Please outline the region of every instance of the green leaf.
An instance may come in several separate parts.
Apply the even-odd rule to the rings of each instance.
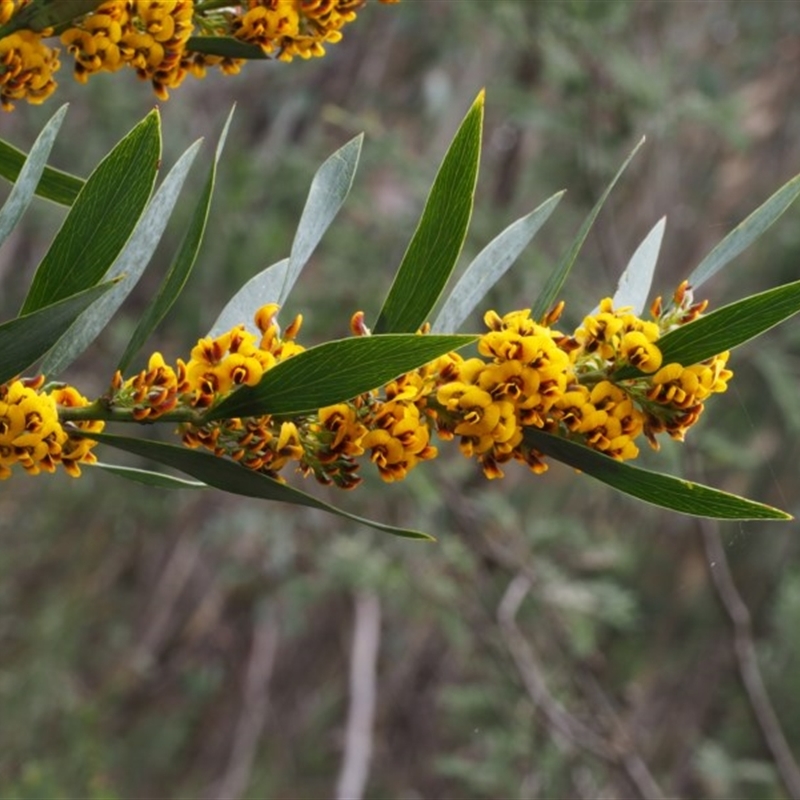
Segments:
[[[260,46],[244,42],[232,37],[216,36],[197,36],[188,38],[185,47],[187,51],[220,56],[224,58],[253,60],[254,59],[268,59],[272,58]]]
[[[159,472],[96,462],[88,466],[95,467],[137,483],[164,489],[202,489],[209,487],[203,482],[188,480]]]
[[[284,304],[297,278],[325,232],[335,217],[350,191],[358,163],[364,135],[360,134],[331,155],[320,167],[313,178],[306,203],[294,238],[289,258],[289,263],[278,298],[255,299],[259,303],[248,316],[248,321],[257,308],[268,302],[276,302],[280,305]]]
[[[207,335],[215,338],[239,324],[244,324],[246,329],[254,333],[258,332],[254,322],[255,312],[264,305],[270,302],[277,302],[284,284],[290,260],[286,258],[268,267],[247,281],[225,306]]]
[[[351,338],[324,343],[289,358],[267,371],[256,386],[239,388],[205,415],[204,421],[226,418],[257,416],[269,414],[295,414],[311,412],[323,407],[347,400],[380,386],[444,354],[475,341],[476,336],[414,335],[391,334]]]
[[[781,510],[696,483],[643,469],[611,458],[597,451],[534,428],[526,428],[525,441],[542,453],[585,473],[621,492],[637,498],[653,505],[688,515],[718,519],[739,520],[788,520],[793,518]]]
[[[452,333],[458,330],[465,320],[496,282],[503,276],[546,221],[564,194],[563,190],[554,195],[529,214],[517,220],[491,241],[478,255],[467,268],[445,302],[432,327],[433,333]]]
[[[701,262],[689,276],[688,281],[692,288],[696,289],[726,265],[764,233],[784,212],[794,201],[800,193],[800,174],[787,183],[727,235]]]
[[[6,25],[0,27],[0,39],[20,29],[29,29],[35,31],[40,31],[49,27],[57,28],[96,9],[105,0],[33,0],[29,4],[16,12]]]
[[[76,293],[99,282],[124,246],[137,223],[150,196],[159,164],[160,148],[160,128],[158,113],[154,110],[126,136],[98,166],[86,182],[38,269],[21,312],[26,314]]]
[[[189,227],[186,232],[176,255],[156,296],[144,312],[118,365],[118,369],[124,373],[135,355],[152,332],[168,312],[183,289],[195,263],[203,238],[206,226],[215,183],[217,166],[223,150],[234,111],[235,106],[230,112],[221,132],[205,185],[196,205]]]
[[[60,205],[71,206],[84,184],[82,179],[64,172],[46,166],[44,172],[36,189],[36,194]],[[25,153],[6,142],[0,139],[0,176],[13,184],[16,181],[26,160]]]
[[[3,207],[0,211],[0,246],[6,240],[28,207],[34,195],[56,137],[64,118],[67,108],[64,104],[48,122],[39,135]]]
[[[662,217],[644,239],[634,253],[620,278],[616,292],[613,298],[613,304],[615,308],[631,306],[635,314],[640,315],[645,307],[650,290],[665,228],[666,217]]]
[[[426,202],[422,216],[402,261],[374,327],[375,333],[414,333],[425,323],[436,304],[456,265],[468,228],[472,212],[480,155],[485,92],[481,91],[463,121],[445,156]]]
[[[576,237],[556,268],[550,275],[543,290],[533,305],[531,315],[533,319],[541,319],[552,307],[559,297],[561,290],[572,267],[596,219],[615,185],[645,140],[643,136],[635,146],[622,165],[583,223]]]
[[[662,352],[664,363],[677,362],[686,365],[691,365],[738,346],[761,334],[800,311],[800,280],[742,299],[703,316],[664,335],[657,343]]]
[[[27,369],[46,353],[71,325],[75,318],[100,296],[115,284],[111,281],[91,288],[27,315],[22,316],[0,325],[0,383],[7,381]]]
[[[201,143],[197,141],[181,156],[149,203],[129,240],[106,274],[105,279],[119,279],[114,289],[100,298],[78,318],[44,360],[42,368],[49,375],[58,375],[76,359],[98,336],[135,286],[148,264],[162,236]]]
[[[380,531],[407,538],[431,541],[432,537],[418,531],[403,529],[362,518],[319,500],[314,497],[262,474],[249,470],[234,462],[200,451],[168,444],[101,433],[91,433],[91,438],[125,451],[150,459],[190,475],[208,485],[234,494],[261,499],[293,504],[321,510],[370,527]]]

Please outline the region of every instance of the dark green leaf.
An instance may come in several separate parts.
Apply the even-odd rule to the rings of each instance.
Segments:
[[[480,156],[484,102],[484,94],[482,90],[468,112],[446,154],[430,192],[420,221],[403,259],[374,327],[375,333],[414,333],[427,321],[454,269],[463,245],[471,217]]]
[[[162,236],[201,143],[197,141],[181,157],[171,170],[149,202],[134,231],[121,252],[104,277],[108,279],[120,278],[114,289],[99,299],[77,319],[44,360],[42,370],[52,376],[60,374],[97,338],[137,283],[149,263]]]
[[[77,177],[47,166],[36,189],[36,194],[58,204],[68,206],[72,204],[83,186],[85,181]],[[16,182],[27,157],[23,152],[6,142],[0,139],[0,176],[12,183]]]
[[[17,178],[6,202],[0,210],[0,246],[6,240],[28,207],[34,195],[56,137],[64,118],[67,106],[63,105],[49,121],[39,135]]]
[[[800,280],[743,299],[723,307],[671,331],[658,340],[658,346],[662,353],[664,364],[678,363],[688,366],[698,363],[725,351],[730,350],[760,335],[800,311]],[[616,372],[615,379],[625,379],[642,375],[636,368],[626,367]]]
[[[415,335],[391,334],[359,337],[327,342],[285,360],[266,372],[257,386],[241,387],[208,413],[206,420],[274,414],[294,414],[311,412],[323,407],[347,400],[381,386],[399,376],[433,360],[439,356],[473,342],[474,336]]]
[[[550,275],[541,293],[533,305],[531,316],[535,319],[541,319],[552,307],[559,297],[561,290],[572,267],[596,219],[615,185],[645,140],[643,136],[633,149],[583,223],[576,237],[556,268]]]
[[[134,357],[146,340],[170,309],[181,292],[191,272],[201,245],[207,221],[215,181],[217,165],[223,149],[234,110],[232,108],[224,125],[207,178],[205,185],[200,195],[191,220],[177,253],[156,296],[144,312],[118,365],[118,369],[124,373]]]
[[[701,262],[693,271],[688,279],[690,286],[696,289],[714,275],[757,239],[775,222],[794,201],[800,193],[800,174],[782,187],[727,235]]]
[[[160,148],[160,129],[158,113],[154,111],[133,129],[96,168],[85,184],[37,271],[22,310],[26,314],[85,289],[101,280],[124,246],[137,223],[150,196],[159,164]]]
[[[0,325],[0,383],[7,381],[26,370],[44,355],[71,325],[75,318],[100,296],[115,284],[111,281],[91,288],[27,315],[22,316]]]
[[[719,519],[740,520],[788,520],[793,518],[781,510],[696,483],[632,466],[584,446],[533,428],[527,428],[525,434],[526,441],[542,453],[590,475],[617,490],[656,506],[689,515]]]
[[[208,485],[234,494],[261,499],[293,504],[321,510],[394,535],[419,540],[432,540],[431,536],[412,530],[407,530],[362,518],[326,503],[288,485],[243,467],[237,463],[200,451],[168,444],[107,434],[92,434],[91,438],[123,450],[155,461],[190,475]]]
[[[267,59],[272,58],[260,46],[244,42],[232,37],[214,36],[198,36],[189,38],[185,47],[187,51],[220,56],[224,58],[253,60],[254,59]]]

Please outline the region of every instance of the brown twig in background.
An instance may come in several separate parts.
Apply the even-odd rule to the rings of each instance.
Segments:
[[[266,719],[269,703],[268,687],[273,670],[279,637],[278,626],[274,612],[270,610],[256,622],[243,686],[241,711],[232,740],[228,764],[223,776],[207,795],[220,800],[236,800],[241,797],[249,784],[258,744]]]
[[[511,580],[498,608],[497,616],[504,639],[524,685],[535,706],[541,711],[552,728],[574,744],[602,759],[623,769],[631,782],[644,800],[661,800],[663,793],[627,735],[623,737],[624,746],[614,746],[578,720],[554,698],[549,691],[541,668],[532,645],[519,628],[516,622],[517,611],[531,587],[530,579],[523,574],[519,574]],[[614,718],[616,729],[623,730],[619,720]]]
[[[707,557],[709,573],[718,597],[733,625],[733,645],[742,682],[751,707],[773,759],[788,796],[794,800],[800,800],[800,771],[784,735],[780,722],[770,701],[761,675],[754,641],[750,613],[735,585],[717,525],[709,519],[699,519],[698,523]]]
[[[344,754],[336,790],[337,800],[361,800],[366,786],[372,752],[373,732],[377,692],[377,661],[379,652],[381,607],[378,595],[370,590],[356,593],[354,600],[354,628],[350,667],[350,702],[348,714]]]

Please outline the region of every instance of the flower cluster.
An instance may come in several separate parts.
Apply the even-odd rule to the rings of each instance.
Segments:
[[[51,471],[61,462],[71,474],[79,474],[78,461],[92,461],[91,440],[61,427],[59,413],[87,433],[103,430],[99,419],[177,422],[184,446],[204,449],[278,480],[288,464],[323,483],[350,489],[359,484],[360,459],[372,462],[385,482],[401,481],[415,466],[439,454],[431,439],[456,440],[463,455],[477,460],[488,478],[503,477],[502,465],[515,459],[540,474],[548,465],[525,432],[533,428],[581,443],[619,461],[637,457],[639,436],[657,448],[657,436],[663,433],[680,440],[698,419],[710,394],[724,391],[732,374],[726,367],[727,351],[699,364],[664,363],[658,340],[673,328],[695,319],[705,308],[705,303],[693,304],[684,284],[665,311],[659,298],[651,309],[652,319],[645,320],[607,299],[569,335],[556,330],[563,303],[538,322],[525,309],[501,316],[490,310],[484,317],[488,330],[477,342],[477,356],[466,358],[452,352],[361,396],[304,414],[210,419],[208,413],[240,388],[257,386],[266,372],[305,349],[295,341],[303,320],[299,316],[281,333],[276,321],[277,304],[266,305],[255,314],[256,334],[239,325],[220,335],[199,340],[187,360],[168,365],[160,353],[151,355],[146,369],[126,380],[118,371],[108,393],[83,413],[69,412],[89,403],[69,386],[41,394],[43,378],[0,386],[0,477],[9,477],[11,464],[19,461],[28,472]],[[355,335],[370,335],[360,311],[350,321]]]
[[[216,67],[226,74],[237,74],[248,54],[226,55],[231,47],[220,46],[220,37],[227,38],[233,46],[253,45],[255,56],[290,61],[297,56],[305,59],[325,55],[325,45],[341,40],[343,26],[353,21],[366,0],[247,0],[243,2],[220,3],[212,0],[105,0],[93,11],[68,22],[59,37],[74,61],[75,79],[85,83],[92,74],[117,71],[125,67],[133,68],[141,79],[151,81],[158,98],[167,99],[169,90],[180,85],[188,73],[203,78],[208,67]],[[58,51],[42,43],[55,32],[50,28],[39,31],[17,30],[0,39],[0,101],[8,111],[18,99],[40,104],[57,87],[51,75],[59,69]],[[0,27],[8,22],[32,0],[0,0]],[[390,4],[399,0],[379,0]]]
[[[0,104],[4,110],[13,110],[14,102],[24,99],[33,104],[41,104],[57,87],[52,75],[59,69],[58,51],[44,44],[43,39],[52,34],[51,30],[36,32],[28,30],[21,30],[0,39]],[[18,10],[27,4],[28,0],[0,0],[0,26],[6,24]]]
[[[18,464],[28,473],[35,475],[42,471],[54,472],[59,463],[73,477],[80,476],[80,463],[93,463],[97,460],[91,450],[96,443],[77,432],[82,431],[86,433],[100,432],[105,423],[96,419],[71,423],[75,427],[69,428],[62,425],[59,418],[59,407],[79,408],[88,405],[88,400],[71,386],[61,386],[43,393],[44,377],[40,378],[16,380],[0,385],[0,479],[11,477],[13,465]]]

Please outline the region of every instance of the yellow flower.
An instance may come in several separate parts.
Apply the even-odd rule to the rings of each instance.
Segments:
[[[42,41],[42,34],[27,30],[22,30],[0,39],[0,103],[4,110],[10,111],[14,108],[13,101],[24,100],[32,104],[41,104],[55,90],[56,84],[52,76],[59,68],[58,51],[47,47]]]

